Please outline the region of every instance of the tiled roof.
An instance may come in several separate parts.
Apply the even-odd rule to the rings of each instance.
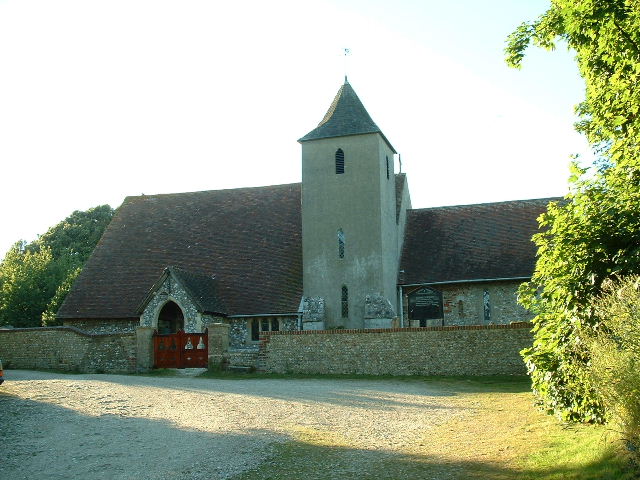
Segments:
[[[302,279],[300,183],[276,186],[132,197],[125,199],[58,312],[58,318],[132,318],[137,316],[137,309],[166,267],[171,266],[195,276],[215,276],[218,281],[219,301],[223,302],[228,314],[289,313],[297,312],[302,294]],[[186,282],[193,286],[199,282]]]
[[[198,310],[203,313],[220,314],[227,314],[227,309],[221,296],[219,291],[219,281],[215,275],[207,275],[196,273],[173,267],[168,267],[168,271],[176,278],[185,289],[195,303]]]
[[[381,134],[391,149],[395,151],[380,129],[373,121],[355,92],[349,83],[345,81],[345,84],[340,88],[327,112],[322,120],[317,127],[298,140],[300,142],[335,137],[373,133],[377,133]]]
[[[537,217],[546,210],[546,205],[551,201],[561,200],[557,198],[540,199],[408,210],[405,238],[400,268],[399,283],[404,285],[471,280],[530,277],[534,270],[536,249],[530,237],[538,231]]]
[[[162,286],[167,278],[171,276],[182,286],[193,302],[198,312],[202,313],[227,315],[227,310],[221,298],[219,291],[219,280],[213,275],[208,275],[191,272],[174,267],[167,267],[164,271],[160,278],[149,291],[142,304],[137,308],[136,313],[141,315],[154,295]]]

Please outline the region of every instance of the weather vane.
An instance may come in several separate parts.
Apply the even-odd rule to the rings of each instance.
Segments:
[[[351,52],[349,48],[344,48],[344,63],[345,79],[345,83],[348,83],[347,75],[348,65],[347,58],[350,54]]]

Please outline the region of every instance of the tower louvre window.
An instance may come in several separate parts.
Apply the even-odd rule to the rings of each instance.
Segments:
[[[338,229],[337,233],[338,243],[338,250],[339,258],[344,258],[345,250],[345,235],[342,229]]]
[[[335,164],[336,174],[344,174],[345,168],[344,151],[340,148],[336,151],[335,156]]]
[[[390,177],[389,159],[387,155],[386,158],[386,176],[388,180]]]
[[[348,302],[348,290],[347,286],[343,285],[341,291],[341,317],[344,318],[348,318],[349,311]]]

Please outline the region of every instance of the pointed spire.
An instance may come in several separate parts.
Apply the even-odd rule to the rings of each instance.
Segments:
[[[393,150],[393,148],[383,135],[381,130],[373,121],[355,92],[349,83],[345,74],[345,82],[340,88],[327,112],[322,120],[317,127],[298,140],[299,142],[343,136],[373,133],[378,133],[382,135]]]

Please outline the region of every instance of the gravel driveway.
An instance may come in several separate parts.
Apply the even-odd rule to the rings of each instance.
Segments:
[[[424,383],[392,380],[262,379],[231,380],[178,377],[154,377],[107,375],[75,375],[12,370],[5,372],[6,381],[0,388],[0,440],[1,450],[0,479],[26,479],[224,479],[247,470],[271,459],[272,445],[295,438],[296,432],[306,429],[320,429],[340,434],[356,449],[384,452],[409,452],[434,427],[463,414],[445,389]]]

